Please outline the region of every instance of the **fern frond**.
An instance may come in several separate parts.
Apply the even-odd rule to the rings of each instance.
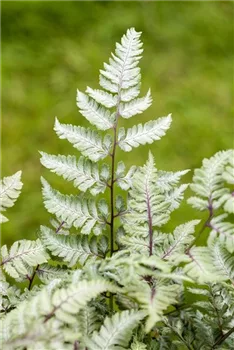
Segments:
[[[5,244],[1,249],[1,256],[2,260],[1,265],[7,274],[14,278],[18,278],[22,275],[26,277],[30,272],[30,268],[38,265],[39,264],[47,262],[48,256],[41,242],[38,238],[36,241],[32,241],[26,240],[16,241],[11,247],[9,252]]]
[[[209,159],[204,159],[202,167],[199,169],[195,169],[193,178],[193,182],[190,186],[197,196],[188,199],[188,203],[192,205],[195,209],[204,210],[208,208],[211,202],[214,209],[218,209],[223,202],[219,200],[226,192],[227,194],[227,189],[224,188],[224,181],[222,176],[224,167],[228,161],[231,150],[221,151],[217,153]]]
[[[209,226],[210,227],[212,231],[211,231],[209,236],[208,243],[212,241],[218,237],[219,241],[226,246],[226,248],[230,253],[234,253],[234,224],[232,223],[223,221],[223,219],[227,217],[229,215],[225,214],[223,214],[216,217],[215,217],[210,221]]]
[[[78,317],[78,327],[82,335],[82,343],[84,342],[86,338],[91,336],[91,334],[99,329],[101,324],[101,320],[100,316],[94,306],[91,306],[87,305],[86,307],[81,310],[80,311]]]
[[[234,184],[234,150],[231,150],[229,159],[229,163],[228,164],[225,168],[222,175],[223,179],[229,184]]]
[[[92,98],[98,103],[99,103],[108,108],[111,108],[116,106],[117,102],[117,95],[113,95],[104,91],[96,89],[93,89],[89,87],[87,87],[86,92]]]
[[[123,219],[125,223],[136,226],[137,225],[146,223],[153,226],[160,226],[168,221],[170,213],[168,209],[171,204],[165,201],[165,195],[161,193],[160,189],[156,185],[157,174],[157,170],[154,166],[154,161],[153,156],[149,152],[149,158],[145,166],[140,168],[136,172],[133,177],[131,190],[129,191],[128,210],[129,213],[125,215]]]
[[[114,124],[115,117],[115,113],[111,115],[110,111],[99,105],[94,99],[90,98],[85,94],[77,90],[77,105],[79,108],[80,113],[91,123],[101,130],[106,130],[112,128],[113,128]]]
[[[132,331],[143,318],[145,313],[133,310],[129,311],[128,310],[123,312],[115,313],[111,318],[107,317],[104,322],[104,323],[99,332],[95,332],[91,339],[86,340],[86,346],[91,350],[107,350],[124,349],[128,344],[132,336]]]
[[[150,90],[149,90],[145,96],[141,98],[136,99],[128,103],[121,103],[120,102],[119,113],[123,118],[127,119],[137,114],[141,114],[142,113],[151,105],[152,101]]]
[[[118,140],[118,144],[121,149],[127,152],[131,151],[132,149],[140,146],[141,145],[150,144],[157,140],[161,139],[161,137],[165,135],[166,132],[169,128],[172,120],[170,115],[166,116],[168,117],[163,117],[153,121],[146,122],[144,125],[140,124],[136,125],[129,129],[125,132],[124,128],[119,128]]]
[[[98,214],[95,202],[93,199],[87,199],[83,197],[76,196],[70,195],[62,195],[60,192],[53,189],[51,187],[46,180],[42,178],[41,180],[43,186],[42,190],[44,201],[45,207],[51,214],[55,214],[61,221],[65,221],[68,225],[72,224],[76,228],[82,228],[81,233],[85,234],[89,234],[93,230],[96,234],[100,234],[103,224],[105,227],[105,222]]]
[[[98,166],[96,163],[92,163],[89,159],[85,159],[82,155],[77,162],[76,156],[50,155],[44,152],[40,152],[41,156],[42,156],[40,160],[43,165],[50,170],[58,175],[62,176],[66,180],[73,181],[75,187],[76,187],[85,192],[88,188],[93,195],[93,191],[96,194],[100,192],[104,192],[106,188],[106,183],[100,179]],[[95,187],[91,189],[95,184]]]
[[[118,162],[116,172],[116,182],[118,186],[122,189],[126,191],[127,190],[131,187],[132,183],[132,178],[137,168],[136,166],[132,166],[127,173],[126,175],[125,172],[125,164],[122,162]]]
[[[87,260],[90,259],[93,261],[98,258],[103,257],[99,251],[98,246],[98,242],[96,237],[92,237],[89,241],[87,236],[83,236],[71,235],[67,236],[55,234],[53,230],[41,225],[41,235],[42,241],[46,248],[49,249],[52,254],[61,258],[67,263],[69,267],[75,266],[78,262],[83,266]]]
[[[117,43],[115,52],[109,60],[109,64],[104,64],[104,70],[100,70],[100,86],[109,91],[113,93],[118,93],[122,89],[128,89],[134,87],[138,85],[140,81],[140,70],[137,66],[143,50],[141,49],[142,45],[141,41],[139,40],[141,33],[136,32],[134,28],[130,28],[127,32],[121,39],[121,44]]]
[[[157,184],[160,188],[163,191],[167,192],[171,190],[174,186],[178,184],[182,176],[186,174],[191,170],[188,169],[186,170],[174,172],[160,171],[159,169],[158,173]]]
[[[106,135],[102,141],[101,135],[97,131],[78,126],[74,126],[69,124],[61,124],[56,117],[54,129],[61,140],[62,139],[66,139],[73,144],[73,146],[79,150],[84,156],[86,156],[95,162],[106,157],[109,153],[111,145],[111,140],[110,135]]]
[[[222,282],[227,280],[228,276],[224,273],[223,268],[220,268],[219,262],[217,267],[216,265],[216,261],[211,249],[207,247],[192,247],[187,253],[188,257],[189,257],[191,262],[186,264],[184,268],[185,273],[186,273],[192,278],[196,280],[200,283],[205,283]]]
[[[0,211],[5,211],[7,208],[12,207],[19,196],[22,188],[23,184],[21,181],[21,176],[22,172],[18,170],[18,172],[11,176],[6,177],[1,180],[0,183]],[[7,222],[8,220],[5,216],[0,213],[0,223]]]
[[[150,287],[149,284],[144,282],[136,286],[130,286],[127,291],[128,295],[132,297],[138,301],[140,308],[146,311],[147,318],[146,323],[145,329],[147,333],[149,332],[156,323],[162,319],[163,315],[163,311],[167,309],[167,307],[171,305],[176,303],[179,295],[180,286],[176,284],[170,285],[166,284],[158,283],[154,286]]]
[[[42,282],[46,284],[51,281],[55,279],[62,279],[68,273],[68,269],[64,267],[57,266],[53,266],[45,263],[46,264],[40,264],[40,265],[36,270],[36,274]]]
[[[223,244],[222,244],[217,241],[211,245],[211,253],[213,257],[213,263],[217,270],[221,272],[224,276],[234,284],[234,258],[233,254],[230,253]]]
[[[147,350],[147,345],[139,341],[135,338],[131,345],[131,348],[129,349],[134,350]]]
[[[56,290],[52,297],[52,304],[53,308],[50,313],[46,315],[45,321],[48,320],[55,315],[57,319],[68,324],[76,322],[76,314],[92,299],[96,297],[100,294],[106,291],[114,292],[115,290],[113,284],[104,280],[98,279],[100,280],[84,281],[86,280],[80,281],[76,284],[71,284],[69,287]]]
[[[191,243],[194,238],[193,234],[195,230],[195,226],[199,224],[200,220],[193,220],[181,225],[180,225],[174,230],[173,234],[164,234],[163,249],[164,251],[162,255],[162,258],[171,260],[180,259],[181,255],[182,257],[185,252],[187,246],[188,247]]]
[[[165,193],[165,198],[166,202],[170,204],[169,210],[172,211],[173,211],[179,207],[181,202],[182,201],[184,197],[184,193],[187,188],[188,188],[188,184],[182,184],[180,186],[168,191],[169,192]]]

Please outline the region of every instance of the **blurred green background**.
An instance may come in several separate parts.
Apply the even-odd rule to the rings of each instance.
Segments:
[[[87,85],[94,88],[98,87],[98,72],[127,28],[134,26],[139,31],[143,31],[144,55],[141,61],[142,75],[142,96],[150,86],[154,103],[144,114],[125,121],[125,126],[130,126],[141,121],[145,121],[172,113],[173,117],[173,124],[166,137],[150,146],[141,147],[127,154],[119,152],[117,157],[124,160],[129,167],[133,163],[140,165],[144,163],[149,149],[153,151],[158,169],[177,170],[199,167],[203,158],[212,156],[216,151],[233,147],[232,90],[233,64],[233,3],[227,2],[67,2],[11,2],[3,1],[2,6],[2,176],[8,176],[22,168],[24,185],[22,194],[14,208],[8,209],[7,216],[11,221],[3,225],[3,242],[10,243],[16,239],[36,237],[40,224],[48,224],[49,216],[43,206],[41,194],[40,175],[45,176],[55,188],[68,193],[74,191],[63,179],[52,174],[40,165],[38,149],[53,154],[79,154],[67,141],[59,140],[53,130],[54,117],[58,116],[60,122],[88,125],[78,112],[75,101],[77,87],[83,92]],[[195,217],[194,211],[184,203],[173,215],[169,228]],[[185,182],[191,181],[192,172],[184,178]],[[196,217],[205,217],[206,213],[196,213]]]

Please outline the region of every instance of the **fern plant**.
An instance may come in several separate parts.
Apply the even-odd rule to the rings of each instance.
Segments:
[[[41,151],[41,163],[54,173],[73,183],[76,193],[72,195],[60,193],[42,177],[42,191],[45,207],[53,217],[49,226],[41,225],[39,238],[35,241],[22,240],[14,243],[9,250],[5,245],[1,250],[1,282],[2,300],[1,315],[2,319],[1,338],[4,349],[34,350],[43,349],[105,350],[124,349],[135,350],[156,349],[203,350],[234,348],[234,226],[230,218],[233,213],[233,191],[230,187],[234,184],[233,150],[221,151],[209,159],[204,160],[201,168],[195,170],[191,188],[195,195],[187,200],[196,210],[208,211],[205,224],[196,218],[188,222],[183,222],[170,233],[165,231],[165,225],[170,219],[171,213],[179,207],[189,184],[180,184],[181,179],[189,169],[172,172],[157,170],[151,151],[144,166],[127,168],[123,161],[115,161],[118,148],[127,153],[134,148],[160,140],[169,128],[172,120],[170,115],[125,129],[119,126],[120,118],[128,119],[144,112],[153,103],[149,90],[144,97],[139,97],[141,80],[139,62],[143,51],[139,33],[131,27],[116,45],[115,52],[100,72],[100,89],[87,88],[85,94],[77,90],[77,105],[81,114],[93,126],[89,128],[60,123],[56,117],[54,129],[59,138],[68,140],[79,152],[78,157],[74,155],[52,155]],[[18,173],[13,177],[3,180],[1,192],[2,209],[9,207],[14,203],[22,186]],[[117,185],[122,194],[115,194]]]

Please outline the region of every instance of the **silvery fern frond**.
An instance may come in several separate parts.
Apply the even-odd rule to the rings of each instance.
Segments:
[[[1,180],[0,185],[0,211],[5,211],[7,208],[12,207],[19,196],[22,188],[23,184],[21,181],[21,171],[18,171],[18,172],[11,176],[6,177]],[[0,223],[7,222],[8,220],[5,216],[0,213]]]
[[[157,183],[161,190],[167,192],[173,189],[174,186],[178,184],[182,176],[183,176],[189,172],[190,170],[188,169],[186,170],[185,170],[174,172],[163,171],[159,170],[157,174],[158,174]]]
[[[137,168],[136,166],[132,166],[127,173],[126,175],[125,172],[125,165],[121,160],[119,163],[118,161],[116,172],[115,171],[116,179],[116,184],[122,189],[126,191],[127,190],[131,187],[132,183],[132,179],[134,174],[135,173]]]
[[[49,257],[45,250],[45,249],[41,241],[38,239],[35,241],[25,240],[17,241],[12,245],[9,252],[5,244],[1,249],[1,265],[7,274],[14,278],[18,278],[23,276],[26,278],[31,272],[30,268],[39,265],[37,264],[45,263]]]
[[[145,329],[147,333],[152,329],[155,324],[163,318],[163,312],[168,306],[177,302],[179,294],[180,288],[179,284],[168,285],[170,284],[163,284],[159,282],[154,286],[150,287],[148,283],[141,283],[136,286],[132,285],[127,288],[128,295],[132,297],[138,301],[140,305],[140,308],[146,312],[146,316],[148,316],[146,322]]]
[[[138,169],[136,173],[134,174],[132,182],[132,186],[129,192],[128,209],[128,213],[124,216],[123,220],[128,223],[129,221],[136,226],[137,225],[146,223],[150,226],[160,226],[168,221],[170,212],[169,213],[169,208],[170,204],[165,201],[165,195],[161,193],[161,192],[156,183],[157,177],[157,171],[154,165],[154,161],[153,157],[151,153],[149,153],[149,157],[147,162],[145,166]]]
[[[115,113],[111,114],[109,110],[102,106],[98,105],[98,103],[93,99],[78,90],[77,93],[77,105],[79,108],[80,113],[91,123],[95,125],[98,129],[102,130],[106,130],[108,129],[113,128],[115,119]]]
[[[93,237],[89,240],[87,236],[67,235],[68,236],[60,235],[56,234],[54,231],[47,227],[41,225],[41,238],[44,245],[53,255],[62,258],[64,262],[68,263],[68,267],[71,267],[77,264],[79,262],[82,266],[88,259],[93,261],[104,257],[104,252],[99,250],[99,243],[96,237]],[[104,235],[101,240],[106,239]],[[108,244],[106,241],[106,245],[108,248]]]
[[[97,89],[93,89],[87,86],[86,93],[98,103],[108,108],[111,108],[116,106],[117,104],[117,95],[113,95],[105,91]]]
[[[51,188],[51,187],[46,180],[42,178],[41,180],[43,186],[42,190],[44,201],[45,206],[51,214],[55,214],[58,219],[65,221],[68,225],[72,225],[76,228],[82,228],[81,231],[82,234],[89,234],[92,230],[96,234],[100,234],[105,227],[106,223],[103,213],[107,218],[108,214],[108,208],[103,199],[100,203],[99,208],[100,215],[99,216],[95,201],[91,198],[88,199],[84,197],[70,195],[64,195],[57,191]]]
[[[164,259],[171,260],[176,260],[180,261],[181,257],[185,254],[186,248],[190,245],[194,238],[193,234],[195,231],[195,226],[199,224],[200,220],[193,220],[181,225],[180,225],[174,230],[173,234],[164,234],[164,240],[162,241],[163,245],[163,254],[160,256]]]
[[[126,132],[124,128],[120,128],[118,136],[118,144],[121,149],[127,152],[131,151],[132,149],[140,146],[141,145],[150,144],[157,140],[160,140],[162,136],[164,136],[166,132],[169,128],[171,124],[172,118],[171,120],[171,115],[166,116],[168,117],[163,117],[153,121],[146,122],[144,125],[140,124],[136,125],[131,128],[128,128]]]
[[[103,141],[100,135],[97,131],[78,126],[74,126],[69,124],[61,124],[56,118],[55,125],[54,129],[59,137],[62,139],[66,139],[73,144],[73,146],[79,150],[82,154],[90,159],[95,162],[106,157],[109,153],[111,145],[111,140],[110,135],[106,135]]]
[[[230,185],[233,185],[234,183],[234,151],[233,149],[230,153],[229,161],[227,165],[224,169],[222,176],[225,181]],[[229,193],[224,194],[223,199],[222,197],[224,204],[224,209],[227,213],[231,213],[234,214],[234,191],[232,190],[233,191],[229,191]]]
[[[209,224],[211,231],[209,235],[208,243],[213,241],[214,239],[218,238],[220,242],[221,243],[226,246],[226,248],[230,253],[234,253],[234,224],[230,222],[224,221],[222,220],[228,217],[228,215],[226,214],[222,214],[220,215],[212,218]]]
[[[123,118],[128,119],[133,116],[137,114],[141,114],[142,113],[151,105],[152,101],[150,90],[149,90],[145,96],[141,98],[136,99],[128,103],[120,103],[119,109],[119,113]]]
[[[76,285],[72,284],[65,288],[55,290],[51,300],[52,306],[51,313],[50,311],[44,319],[47,320],[54,316],[59,320],[66,323],[71,324],[76,323],[76,316],[79,311],[84,308],[89,301],[96,297],[100,294],[107,291],[115,292],[116,290],[113,284],[107,281],[100,279],[89,281],[84,280],[80,282]]]
[[[121,89],[128,90],[129,88],[138,87],[140,80],[140,68],[137,67],[139,61],[143,52],[142,45],[140,38],[141,32],[136,32],[134,28],[130,28],[132,29],[128,29],[126,35],[123,36],[121,40],[121,44],[117,43],[115,52],[109,60],[109,64],[104,63],[104,70],[100,70],[100,84],[104,89],[113,93],[118,93]]]
[[[43,165],[50,170],[58,175],[62,176],[66,180],[73,181],[75,187],[84,192],[89,189],[92,194],[97,194],[105,191],[106,187],[107,180],[109,179],[109,171],[107,165],[103,165],[99,175],[99,168],[97,164],[82,156],[78,159],[74,156],[54,155],[50,155],[44,152],[40,152],[41,156],[42,156],[40,160]],[[103,178],[103,172],[108,172],[107,177]]]
[[[197,281],[202,284],[207,283],[211,283],[229,281],[233,279],[234,258],[233,257],[220,242],[212,241],[214,242],[210,242],[209,247],[193,247],[187,252],[187,256],[190,258],[190,263],[185,265],[184,270],[189,276]]]
[[[124,349],[128,344],[131,338],[133,330],[137,325],[144,317],[144,312],[133,310],[129,311],[127,310],[120,312],[116,313],[111,317],[107,317],[104,322],[99,332],[95,332],[90,339],[85,342],[87,347],[91,350],[105,350]]]
[[[207,209],[212,203],[212,207],[215,209],[219,208],[223,202],[222,198],[228,191],[224,186],[224,180],[222,175],[223,173],[224,167],[227,163],[231,152],[231,149],[226,151],[221,151],[217,153],[209,159],[204,159],[202,167],[199,169],[195,169],[193,178],[193,182],[190,186],[197,196],[188,198],[188,203],[192,205],[195,209],[203,210]]]

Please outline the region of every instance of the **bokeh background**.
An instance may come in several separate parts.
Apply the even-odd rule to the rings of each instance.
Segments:
[[[199,167],[203,158],[212,156],[216,151],[233,147],[232,91],[233,67],[233,3],[229,2],[72,2],[39,1],[11,2],[3,1],[2,6],[2,176],[8,176],[22,168],[24,185],[22,194],[14,207],[8,210],[7,215],[10,221],[3,225],[3,243],[10,243],[17,239],[36,238],[40,224],[47,224],[50,218],[43,206],[41,194],[40,176],[44,175],[54,187],[66,193],[74,192],[72,185],[67,185],[63,179],[52,174],[40,165],[38,149],[53,154],[79,154],[67,141],[59,140],[53,130],[54,117],[58,116],[61,122],[87,126],[88,124],[78,112],[75,101],[77,87],[83,92],[87,86],[98,88],[98,72],[127,28],[134,26],[139,31],[143,32],[142,38],[145,51],[141,61],[142,75],[142,96],[150,86],[154,103],[144,114],[125,121],[125,127],[172,113],[174,122],[166,137],[150,146],[140,147],[128,154],[119,152],[118,158],[123,159],[128,166],[134,164],[141,165],[145,162],[149,148],[153,152],[158,168],[168,170],[192,169]],[[174,213],[168,229],[194,217],[194,210],[184,203],[181,208]],[[185,183],[191,181],[192,172],[184,178]],[[195,215],[204,218],[205,213]]]

